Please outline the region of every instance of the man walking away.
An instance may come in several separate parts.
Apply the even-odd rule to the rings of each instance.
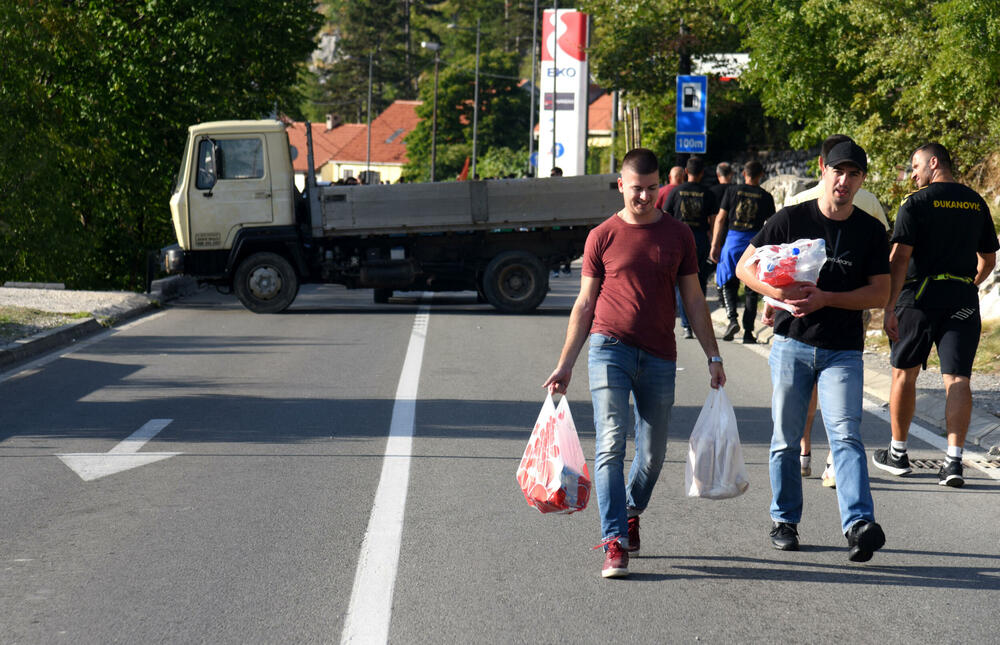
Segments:
[[[764,174],[762,163],[752,160],[743,169],[745,184],[733,187],[726,192],[715,220],[710,258],[717,263],[716,279],[729,322],[722,339],[730,342],[741,329],[737,319],[737,301],[740,281],[736,276],[736,264],[753,237],[775,211],[774,200],[770,193],[759,186]],[[758,293],[745,286],[745,298],[743,318],[743,343],[752,344],[756,342],[753,332],[758,308]]]
[[[737,266],[737,276],[753,290],[791,305],[794,311],[778,310],[774,321],[774,338],[770,355],[773,429],[769,461],[772,498],[770,513],[773,524],[770,534],[773,547],[782,550],[799,549],[798,525],[803,511],[802,481],[798,453],[811,393],[817,385],[823,418],[834,459],[841,526],[848,543],[850,561],[869,561],[885,541],[884,530],[875,522],[865,449],[860,437],[863,391],[863,342],[862,310],[884,303],[889,291],[888,243],[881,225],[852,205],[853,198],[867,174],[867,159],[864,150],[851,141],[833,146],[822,174],[823,191],[819,199],[779,210],[752,240]],[[798,282],[775,288],[757,279],[754,268],[745,265],[758,247],[804,239],[824,238],[828,257],[815,284]]]
[[[948,438],[947,456],[938,474],[940,485],[959,487],[964,484],[962,456],[972,408],[970,379],[981,330],[978,285],[989,276],[995,266],[998,241],[987,204],[977,192],[954,180],[949,152],[939,143],[927,143],[912,154],[912,178],[917,187],[899,207],[891,240],[891,291],[884,315],[884,328],[891,342],[892,380],[890,394],[890,417],[892,438],[889,448],[874,451],[874,465],[897,476],[911,473],[907,450],[908,430],[914,414],[916,382],[921,366],[925,367],[932,344],[937,346],[946,394],[946,426]]]
[[[596,434],[595,486],[601,523],[602,541],[596,548],[605,547],[602,577],[628,576],[628,551],[639,551],[639,516],[647,507],[665,457],[667,434],[673,404],[677,354],[674,333],[674,292],[676,284],[691,316],[691,322],[708,360],[711,388],[723,387],[726,379],[703,293],[698,282],[694,240],[688,228],[654,207],[659,181],[657,156],[647,149],[634,149],[624,156],[618,184],[625,206],[589,233],[585,246],[580,292],[571,311],[564,345],[557,366],[543,385],[552,393],[566,393],[574,364],[586,339],[590,338],[588,364]],[[630,411],[630,395],[634,401],[635,455],[625,483],[624,466]]]
[[[684,181],[685,177],[685,171],[683,167],[679,166],[673,166],[670,170],[668,176],[668,183],[659,189],[655,204],[655,207],[662,210],[664,204],[672,191]]]

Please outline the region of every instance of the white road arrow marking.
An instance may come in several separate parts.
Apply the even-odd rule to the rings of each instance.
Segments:
[[[174,452],[138,453],[142,446],[171,423],[173,419],[152,419],[135,432],[106,453],[87,453],[57,454],[56,456],[85,481],[92,481],[106,476],[173,457],[182,453]]]

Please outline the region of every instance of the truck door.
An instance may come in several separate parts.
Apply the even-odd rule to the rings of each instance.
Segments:
[[[231,248],[234,237],[241,227],[270,224],[273,220],[271,178],[267,170],[266,149],[263,137],[251,135],[218,139],[203,137],[197,144],[196,177],[189,192],[191,243],[194,250]]]

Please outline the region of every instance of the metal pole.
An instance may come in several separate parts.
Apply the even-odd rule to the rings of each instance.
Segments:
[[[367,106],[367,135],[366,158],[366,181],[370,180],[371,143],[371,113],[372,91],[372,69],[373,54],[369,53],[368,85]]]
[[[558,69],[557,62],[558,40],[558,0],[553,0],[553,45],[552,56],[553,62],[552,117],[552,145],[551,149],[552,159],[552,167],[557,166],[556,160],[557,156],[556,118],[557,114],[557,87]]]
[[[616,143],[617,116],[618,108],[618,93],[616,89],[612,94],[611,136],[610,163],[609,172],[613,173],[616,172],[615,143]]]
[[[480,55],[480,19],[477,17],[476,36],[476,55],[475,78],[474,101],[473,135],[472,158],[471,172],[474,181],[477,176],[476,168],[477,154],[477,139],[478,121],[479,99],[479,77]]]
[[[535,106],[534,102],[537,89],[536,68],[536,60],[538,56],[537,45],[538,11],[538,0],[534,0],[533,7],[533,16],[532,49],[531,47],[532,57],[530,95],[529,103],[530,107],[529,112],[529,145],[528,168],[529,174],[536,174],[531,160],[534,150]]]
[[[435,51],[434,85],[433,104],[432,127],[432,139],[431,164],[430,181],[435,182],[436,158],[436,131],[437,109],[438,87],[438,79],[439,51]]]

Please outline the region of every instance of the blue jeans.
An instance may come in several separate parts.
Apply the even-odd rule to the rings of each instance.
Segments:
[[[603,539],[618,537],[627,546],[627,518],[641,513],[647,506],[665,457],[667,434],[674,398],[676,362],[662,359],[610,337],[595,333],[590,336],[589,361],[589,376],[593,405],[596,436],[595,482]],[[627,486],[624,477],[624,463],[630,412],[634,410],[635,456],[629,472]],[[634,399],[634,406],[630,406],[630,394]]]
[[[874,516],[865,449],[860,437],[863,389],[863,363],[861,350],[832,350],[817,348],[787,337],[775,335],[769,360],[773,390],[772,403],[773,432],[770,449],[769,468],[773,496],[770,512],[773,521],[798,524],[802,515],[803,501],[799,454],[808,407],[814,385],[818,383],[818,398],[833,457],[842,530],[846,531],[859,520],[874,521]]]

